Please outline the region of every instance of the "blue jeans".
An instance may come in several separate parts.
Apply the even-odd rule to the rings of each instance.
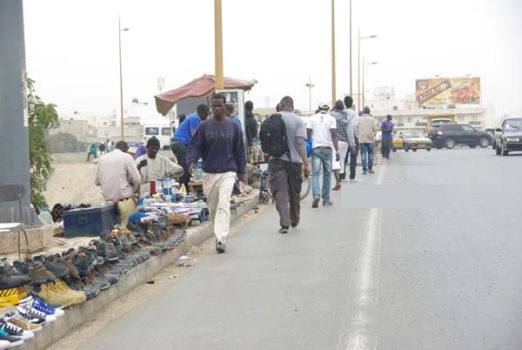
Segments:
[[[322,196],[323,201],[328,201],[330,198],[331,174],[332,170],[332,149],[328,147],[315,147],[312,152],[312,192],[314,198]],[[323,171],[323,177],[322,192],[319,183],[319,177],[321,168],[321,164]]]
[[[374,144],[372,143],[362,143],[358,146],[360,146],[361,159],[363,170],[364,173],[368,170],[372,170],[373,166],[373,152]]]

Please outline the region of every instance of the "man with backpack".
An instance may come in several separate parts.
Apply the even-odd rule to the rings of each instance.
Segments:
[[[278,105],[278,112],[265,120],[261,126],[259,135],[263,152],[270,156],[269,164],[270,174],[270,187],[280,218],[280,228],[279,233],[284,234],[288,233],[290,225],[294,228],[300,223],[300,195],[303,177],[308,177],[309,171],[305,145],[306,131],[304,122],[293,113],[294,107],[293,99],[289,96],[284,96]]]

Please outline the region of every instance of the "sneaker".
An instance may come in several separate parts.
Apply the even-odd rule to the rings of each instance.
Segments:
[[[11,343],[7,340],[0,340],[0,349],[7,349],[8,347]]]
[[[288,233],[289,231],[289,227],[287,226],[281,226],[280,230],[279,228],[279,233],[284,234]]]
[[[8,323],[12,324],[24,330],[24,331],[37,332],[43,329],[40,325],[39,325],[28,321],[16,313],[12,312],[3,317],[3,320]]]
[[[367,171],[363,171],[363,175],[367,175]]]
[[[59,309],[56,309],[52,307],[40,297],[36,298],[29,297],[31,298],[27,300],[23,301],[25,302],[21,302],[18,304],[24,306],[27,308],[32,308],[38,311],[42,312],[47,315],[53,315],[57,317],[62,316],[64,315],[64,311]]]
[[[323,202],[323,206],[332,206],[333,204],[333,202],[329,200],[324,200]]]
[[[320,202],[320,198],[318,197],[316,197],[313,199],[312,208],[318,208],[319,202]]]
[[[25,340],[29,339],[34,337],[34,333],[31,331],[27,331],[21,328],[2,319],[1,321],[0,319],[0,329],[4,331],[10,335],[11,336],[19,337]]]
[[[9,342],[7,346],[3,347],[5,348],[9,348],[18,346],[22,344],[23,344],[24,340],[20,337],[12,336],[4,330],[0,329],[0,341],[7,341]]]
[[[299,222],[299,221],[295,222],[292,222],[291,225],[292,228],[296,228],[298,226]]]
[[[226,244],[224,242],[217,240],[216,241],[216,251],[221,254],[226,252]]]
[[[370,174],[374,174],[376,172],[370,169],[369,172]]]
[[[56,320],[56,316],[51,314],[47,314],[44,312],[40,311],[33,307],[29,305],[18,305],[17,310],[20,314],[25,315],[22,313],[26,313],[26,315],[32,318],[44,319],[49,322],[52,322]]]

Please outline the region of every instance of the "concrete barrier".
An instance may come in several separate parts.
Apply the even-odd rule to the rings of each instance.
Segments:
[[[187,237],[176,248],[161,255],[156,256],[137,266],[122,276],[118,282],[105,291],[101,292],[99,296],[84,303],[67,309],[64,315],[53,322],[46,324],[40,332],[35,333],[35,337],[26,341],[16,349],[31,350],[41,350],[45,349],[67,335],[76,328],[90,321],[94,320],[97,316],[106,306],[127,293],[137,286],[152,280],[154,276],[170,265],[176,262],[179,257],[190,250],[192,246],[198,246],[214,235],[211,223],[207,221],[201,225],[187,230]],[[258,192],[254,191],[243,204],[232,211],[231,223],[235,222],[243,215],[257,206],[259,197]]]

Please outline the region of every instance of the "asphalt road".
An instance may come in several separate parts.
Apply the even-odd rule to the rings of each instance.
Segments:
[[[342,193],[333,194],[334,207],[311,209],[311,197],[303,203],[301,226],[286,235],[277,234],[278,221],[275,209],[271,208],[230,240],[228,252],[223,255],[211,254],[201,259],[173,288],[164,290],[161,295],[110,324],[84,344],[84,349],[264,349],[313,350],[334,349],[522,349],[522,231],[521,227],[522,191],[522,156],[496,157],[491,149],[456,149],[394,153],[391,160],[377,167],[376,174],[359,177],[364,181],[357,184],[343,184]],[[368,198],[354,198],[353,191],[356,185],[368,192]],[[384,195],[395,188],[402,188],[402,193],[394,194],[391,203]]]

